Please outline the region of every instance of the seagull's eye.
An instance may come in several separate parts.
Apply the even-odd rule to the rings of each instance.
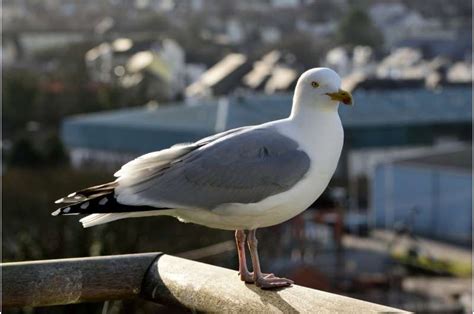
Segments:
[[[318,82],[314,81],[312,83],[311,81],[311,86],[314,88],[318,88],[320,85]]]

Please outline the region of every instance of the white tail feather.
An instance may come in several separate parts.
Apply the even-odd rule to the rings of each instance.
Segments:
[[[116,213],[92,214],[87,216],[79,220],[82,224],[84,228],[86,228],[98,225],[103,224],[117,220],[128,218],[133,218],[151,216],[166,215],[170,215],[170,210],[153,210],[151,211],[142,211],[134,212]]]

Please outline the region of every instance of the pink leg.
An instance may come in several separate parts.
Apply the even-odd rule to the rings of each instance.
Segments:
[[[252,258],[253,270],[253,280],[257,286],[263,289],[269,289],[290,286],[294,282],[289,279],[276,277],[272,274],[265,274],[261,272],[257,247],[258,247],[258,241],[256,237],[256,229],[249,231],[247,240],[250,252]]]
[[[254,275],[248,271],[247,265],[245,247],[246,235],[244,230],[236,230],[235,235],[238,254],[239,262],[239,271],[240,279],[243,281],[247,283],[254,283],[253,276]]]

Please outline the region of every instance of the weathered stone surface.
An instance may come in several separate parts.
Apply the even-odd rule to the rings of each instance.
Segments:
[[[235,313],[382,313],[399,313],[404,311],[396,309],[295,285],[291,287],[275,291],[262,290],[251,284],[245,284],[240,281],[236,271],[209,265],[167,255],[163,255],[154,263],[145,279],[142,293],[149,299],[164,303],[184,306],[195,311]]]

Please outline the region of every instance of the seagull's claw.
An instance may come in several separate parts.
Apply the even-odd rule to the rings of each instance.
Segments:
[[[246,272],[239,272],[240,278],[240,279],[246,283],[250,283],[251,284],[255,283],[254,276],[253,272],[248,272],[248,271]],[[262,277],[267,278],[278,278],[272,273],[264,273],[263,272]]]
[[[262,276],[257,278],[255,282],[256,286],[260,287],[262,289],[272,289],[276,288],[287,287],[295,283],[291,280],[286,278],[281,278],[277,277],[272,274],[271,275],[271,276],[263,274]]]
[[[241,281],[244,281],[246,283],[254,283],[253,274],[254,273],[250,272],[246,271],[248,272],[239,272],[240,277]]]

